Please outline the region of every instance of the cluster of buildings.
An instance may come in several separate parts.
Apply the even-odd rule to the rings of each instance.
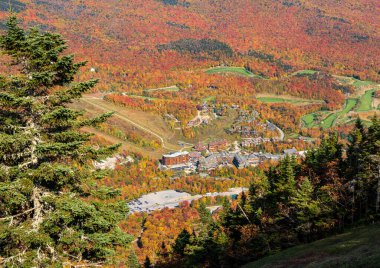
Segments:
[[[256,166],[261,163],[268,161],[278,161],[287,155],[296,156],[302,156],[305,152],[298,152],[295,148],[284,150],[283,154],[274,154],[257,152],[253,153],[249,153],[241,151],[236,151],[232,152],[227,150],[229,147],[227,140],[221,140],[212,142],[207,145],[200,143],[194,147],[194,151],[190,152],[185,151],[181,152],[176,152],[164,155],[163,156],[161,162],[161,169],[168,169],[176,171],[184,171],[188,173],[197,172],[205,172],[224,167],[235,167],[240,169],[252,166]]]
[[[269,121],[263,122],[259,115],[257,111],[250,111],[252,112],[244,111],[240,111],[238,116],[235,120],[231,127],[227,131],[227,133],[232,134],[238,134],[244,137],[254,137],[263,136],[263,134],[272,134],[276,132],[277,128],[274,124],[270,123]]]
[[[267,138],[258,137],[254,138],[246,138],[242,140],[241,145],[244,149],[245,148],[256,146],[264,143],[271,142],[275,142],[281,140],[277,137],[271,138]]]

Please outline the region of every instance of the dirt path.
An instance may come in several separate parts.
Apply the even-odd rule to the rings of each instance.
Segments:
[[[103,100],[99,98],[89,97],[85,97],[80,100],[82,101],[93,106],[106,112],[110,112],[111,111],[115,113],[114,116],[126,122],[127,122],[149,134],[156,137],[161,141],[162,147],[163,148],[167,150],[179,150],[179,149],[176,145],[170,144],[159,134],[144,126],[130,118],[124,115],[120,112],[115,110],[116,109],[110,109],[109,105],[106,105],[102,103],[98,103],[103,101]],[[97,103],[94,102],[96,101]]]

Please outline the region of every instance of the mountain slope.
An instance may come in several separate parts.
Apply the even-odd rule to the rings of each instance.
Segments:
[[[380,259],[380,225],[374,225],[358,228],[338,235],[314,242],[310,244],[294,247],[276,254],[262,259],[244,266],[244,268],[265,268],[274,267],[278,268],[283,267],[327,267],[331,268],[336,267],[379,267]]]
[[[379,7],[376,0],[344,1],[312,0],[266,0],[262,1],[242,0],[203,1],[199,0],[177,1],[138,0],[134,1],[118,0],[97,1],[31,0],[18,0],[26,3],[26,10],[20,13],[24,20],[30,24],[38,24],[47,29],[56,28],[65,35],[75,47],[75,52],[89,55],[94,62],[121,65],[137,70],[143,68],[151,73],[154,69],[185,68],[199,66],[199,62],[187,57],[182,61],[180,53],[174,52],[159,53],[155,47],[186,38],[200,39],[205,38],[216,39],[230,46],[236,52],[244,54],[253,49],[280,58],[288,64],[299,67],[311,66],[347,74],[356,74],[378,80],[380,56],[380,36]],[[205,60],[211,64],[213,60]]]

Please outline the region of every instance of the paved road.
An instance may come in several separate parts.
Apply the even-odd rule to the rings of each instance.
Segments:
[[[279,128],[279,127],[272,123],[268,121],[267,122],[267,123],[272,125],[277,129],[280,134],[279,140],[280,139],[282,141],[284,140],[285,134],[282,130],[282,129]]]
[[[161,142],[163,148],[169,150],[177,150],[178,148],[171,147],[167,145],[163,137],[161,136],[157,133],[145,127],[125,116],[117,112],[118,111],[111,110],[107,107],[101,104],[97,104],[90,100],[103,100],[99,98],[89,97],[87,98],[82,98],[81,100],[93,106],[105,111],[110,112],[110,111],[114,112],[114,116],[115,116],[123,120],[148,133],[158,138]]]

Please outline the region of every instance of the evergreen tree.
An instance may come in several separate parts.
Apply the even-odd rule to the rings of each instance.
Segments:
[[[152,265],[149,257],[147,256],[144,262],[144,268],[151,268],[151,264]]]
[[[175,242],[172,246],[173,252],[181,256],[185,255],[184,254],[184,250],[186,246],[186,245],[190,243],[190,234],[185,228],[178,236],[175,241]]]
[[[72,82],[80,67],[84,66],[85,62],[75,63],[73,55],[62,55],[66,48],[65,42],[59,34],[40,33],[36,28],[25,31],[19,27],[15,17],[11,17],[7,24],[8,30],[0,39],[0,50],[10,56],[19,73],[0,75],[0,266],[9,267],[44,267],[52,264],[56,265],[87,264],[94,263],[101,264],[112,260],[116,246],[126,246],[131,239],[116,226],[126,217],[127,209],[125,201],[115,201],[120,192],[104,187],[97,187],[93,180],[103,178],[102,172],[93,171],[92,162],[113,153],[118,146],[95,149],[87,145],[91,135],[80,131],[81,127],[92,126],[105,121],[112,114],[106,114],[90,119],[84,119],[81,112],[68,108],[67,104],[95,86],[96,80],[78,83]]]
[[[377,117],[373,117],[372,124],[368,129],[366,137],[363,141],[361,150],[360,155],[360,159],[362,164],[359,171],[358,177],[359,183],[360,181],[365,193],[364,198],[365,204],[364,209],[364,213],[368,219],[373,219],[373,217],[379,216],[380,210],[379,206],[380,200],[380,125]]]
[[[199,214],[201,222],[201,223],[203,226],[207,226],[208,224],[212,223],[213,220],[210,212],[206,207],[205,203],[202,201],[200,201],[199,204],[199,206],[197,210]]]
[[[140,268],[141,266],[138,260],[135,250],[132,247],[131,249],[128,256],[127,265],[128,268]]]
[[[352,194],[352,213],[351,220],[360,219],[364,217],[370,219],[379,213],[380,191],[379,168],[380,164],[380,129],[377,117],[372,120],[372,124],[366,132],[360,120],[357,121],[355,129],[351,132],[349,137],[350,141],[347,151],[346,168],[345,175],[348,181]]]
[[[293,208],[295,214],[295,218],[297,222],[297,226],[296,229],[302,236],[306,236],[306,240],[308,240],[308,236],[313,230],[313,226],[318,224],[316,220],[320,213],[321,205],[315,197],[314,199],[314,190],[312,185],[306,177],[297,190],[295,194],[291,199],[290,202]]]

